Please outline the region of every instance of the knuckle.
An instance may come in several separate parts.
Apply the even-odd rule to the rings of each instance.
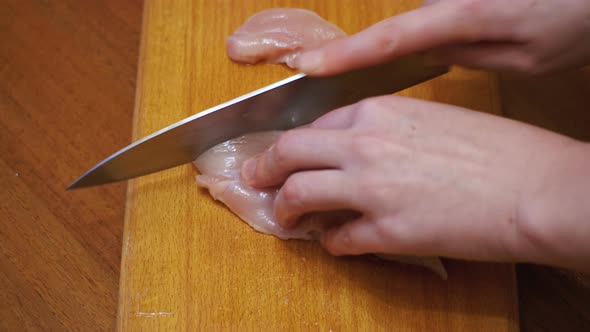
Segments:
[[[387,218],[376,221],[375,226],[378,232],[383,236],[388,244],[388,250],[393,252],[402,253],[407,251],[408,234],[407,225],[400,220]]]
[[[368,98],[361,101],[360,100],[359,107],[359,114],[364,114],[372,112],[374,110],[380,106],[380,103],[379,98]]]
[[[384,185],[383,175],[364,175],[358,182],[357,188],[360,193],[362,193],[363,200],[366,204],[376,208],[369,213],[376,218],[387,213],[399,198],[398,192],[400,188],[400,185],[396,183],[388,183],[388,185]]]
[[[523,54],[521,59],[517,65],[519,71],[525,74],[535,76],[533,75],[538,75],[543,73],[542,62],[541,58],[537,54],[530,52]]]
[[[336,256],[354,253],[354,244],[351,237],[350,231],[347,227],[343,227],[335,232],[328,232],[324,238],[322,242],[325,249],[332,255]]]
[[[368,125],[370,126],[372,121],[372,116],[373,116],[370,111],[370,108],[366,107],[363,100],[363,102],[358,103],[354,110],[353,119],[353,123],[352,127],[364,127]]]
[[[359,102],[358,103],[356,115],[357,115],[357,120],[381,120],[382,122],[382,117],[385,115],[391,114],[393,110],[397,110],[399,108],[396,104],[404,103],[406,100],[397,96],[384,96],[380,97],[376,97],[364,99]]]
[[[383,118],[390,116],[391,111],[395,109],[395,105],[392,101],[397,99],[397,97],[391,96],[386,96],[384,97],[378,97],[368,98],[361,101],[357,103],[355,110],[354,123],[361,124],[373,124],[378,121],[377,125],[383,123]]]
[[[343,255],[344,253],[342,249],[342,248],[338,242],[333,236],[329,236],[328,238],[327,236],[323,243],[323,247],[332,255],[336,256]]]
[[[399,26],[398,22],[394,18],[390,18],[383,21],[378,25],[378,32],[375,39],[375,51],[380,53],[384,57],[390,57],[395,55],[396,51],[398,51],[398,47],[400,39],[400,34],[402,30]]]
[[[385,152],[385,142],[378,138],[370,135],[363,134],[359,134],[351,139],[351,143],[350,149],[351,153],[357,157],[361,162],[374,162],[378,160],[384,156]]]
[[[486,1],[480,0],[462,0],[458,2],[460,12],[463,14],[463,17],[478,17],[486,11]]]
[[[359,181],[358,185],[359,191],[365,194],[367,198],[371,201],[376,202],[382,201],[381,197],[384,196],[383,183],[375,176],[368,175],[364,175]]]
[[[394,240],[391,242],[396,242],[396,241],[399,237],[400,232],[399,227],[396,222],[391,222],[390,220],[386,219],[380,219],[375,222],[375,226],[377,230],[380,234],[382,234],[388,238],[389,241]]]
[[[456,6],[455,11],[460,19],[464,21],[464,23],[459,24],[460,30],[456,31],[463,41],[476,41],[480,39],[489,32],[488,30],[490,18],[490,13],[492,9],[487,1],[483,0],[461,0],[456,2]]]
[[[289,164],[291,154],[290,151],[292,151],[294,143],[296,140],[295,133],[291,131],[288,131],[279,137],[274,146],[272,156],[273,156],[273,160],[277,167],[281,167],[286,166]]]
[[[388,98],[382,97],[374,97],[372,98],[368,98],[363,100],[359,102],[360,110],[362,110],[362,112],[373,112],[377,110],[380,110],[384,108],[384,106],[387,106],[388,102],[387,103]]]
[[[297,173],[289,177],[281,189],[282,193],[282,198],[284,202],[287,206],[299,206],[303,205],[306,196],[304,183],[301,177],[297,176]]]

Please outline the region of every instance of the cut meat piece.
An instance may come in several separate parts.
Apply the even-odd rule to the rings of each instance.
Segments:
[[[312,214],[303,219],[296,228],[287,230],[277,224],[274,217],[273,204],[279,188],[260,190],[252,188],[241,180],[240,169],[243,162],[266,149],[277,140],[282,132],[274,131],[249,134],[220,144],[203,153],[194,163],[201,173],[197,178],[198,185],[208,189],[213,198],[220,201],[257,231],[275,236],[282,239],[297,239],[312,240],[325,230],[324,227],[334,222],[344,222],[357,216],[357,212],[347,211],[340,211]],[[318,47],[329,41],[346,35],[343,31],[311,11],[300,9],[270,9],[259,13],[251,17],[227,39],[227,51],[231,59],[238,62],[252,64],[263,61],[274,63],[285,63],[291,67],[295,66],[294,60],[300,50]],[[425,267],[433,271],[446,280],[447,274],[439,258],[377,255],[382,258]]]
[[[293,230],[285,230],[274,221],[273,203],[279,188],[260,190],[250,187],[241,180],[240,173],[240,167],[244,161],[269,147],[279,137],[280,132],[270,132],[254,133],[224,142],[203,153],[194,163],[201,173],[197,178],[198,185],[208,188],[213,198],[222,202],[257,231],[274,235],[282,239],[312,239],[314,230],[303,227],[299,227]]]
[[[295,68],[294,60],[300,50],[318,47],[330,41],[347,35],[340,28],[325,20],[315,13],[305,9],[289,8],[275,8],[260,12],[252,16],[227,39],[227,53],[232,60],[242,63],[251,64],[260,62],[277,63],[286,63],[290,68]]]
[[[243,162],[268,148],[277,140],[281,133],[280,131],[273,131],[248,134],[222,143],[210,149],[197,158],[194,163],[201,174],[196,177],[199,185],[208,189],[213,198],[222,202],[232,211],[256,230],[266,234],[270,234],[282,239],[298,239],[311,240],[316,238],[330,222],[342,222],[357,216],[347,211],[338,211],[331,213],[323,213],[309,216],[294,229],[285,229],[276,223],[273,211],[273,203],[279,188],[261,190],[252,188],[242,181],[240,171]],[[430,269],[446,280],[446,271],[438,258],[421,258],[413,257],[380,255],[380,257],[405,263],[422,266]]]
[[[254,189],[241,180],[240,169],[244,161],[263,151],[276,141],[280,135],[281,131],[272,131],[248,134],[222,143],[210,149],[197,158],[194,163],[201,174],[196,177],[199,185],[208,189],[213,198],[222,202],[257,231],[267,234],[271,234],[283,240],[292,239],[300,239],[309,240],[316,239],[323,230],[326,219],[333,219],[337,217],[340,222],[350,218],[350,214],[337,213],[329,215],[321,214],[308,216],[297,228],[286,230],[275,222],[273,210],[273,203],[278,192],[279,188],[262,189]],[[316,222],[320,218],[322,222]]]

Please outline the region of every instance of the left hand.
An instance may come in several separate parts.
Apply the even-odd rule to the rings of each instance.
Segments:
[[[555,249],[539,245],[568,239],[539,239],[540,235],[551,228],[539,220],[532,222],[523,216],[538,215],[526,209],[543,193],[538,185],[544,183],[553,162],[583,146],[587,153],[585,144],[544,130],[506,119],[452,106],[392,96],[371,99],[331,112],[318,119],[307,128],[288,131],[267,151],[244,165],[242,175],[252,186],[261,187],[283,184],[275,202],[275,214],[279,223],[286,227],[294,226],[302,215],[313,211],[353,210],[363,214],[360,218],[334,227],[324,234],[322,243],[332,253],[337,255],[372,253],[436,256],[489,260],[521,260],[554,263],[562,259],[548,252]],[[560,215],[559,223],[550,227],[565,227],[567,218]],[[570,234],[566,231],[551,233]]]

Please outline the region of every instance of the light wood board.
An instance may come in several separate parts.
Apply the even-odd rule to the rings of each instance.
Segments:
[[[514,266],[510,265],[446,261],[449,278],[447,282],[420,268],[364,258],[337,258],[327,255],[318,244],[298,241],[283,241],[255,232],[195,184],[195,170],[186,165],[131,181],[128,189],[120,289],[118,329],[128,331],[162,330],[167,331],[222,330],[329,330],[510,331],[518,330]],[[418,6],[420,1],[267,1],[146,0],[145,7],[133,137],[138,139],[197,112],[293,74],[289,69],[274,65],[243,66],[232,63],[225,54],[225,38],[252,14],[270,7],[297,7],[312,9],[352,34],[382,19]],[[500,113],[496,78],[491,74],[467,71],[454,72],[399,93],[407,96],[448,103],[493,113]]]

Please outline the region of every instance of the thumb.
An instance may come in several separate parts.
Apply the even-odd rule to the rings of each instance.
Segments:
[[[345,38],[338,39],[322,47],[302,53],[295,61],[298,69],[309,74],[321,76],[334,74],[389,61],[393,59],[413,53],[417,53],[444,45],[475,40],[479,38],[479,29],[477,24],[472,24],[472,17],[468,15],[460,15],[463,11],[459,9],[454,1],[448,2],[434,2],[432,4],[389,18],[374,25],[363,31]]]

